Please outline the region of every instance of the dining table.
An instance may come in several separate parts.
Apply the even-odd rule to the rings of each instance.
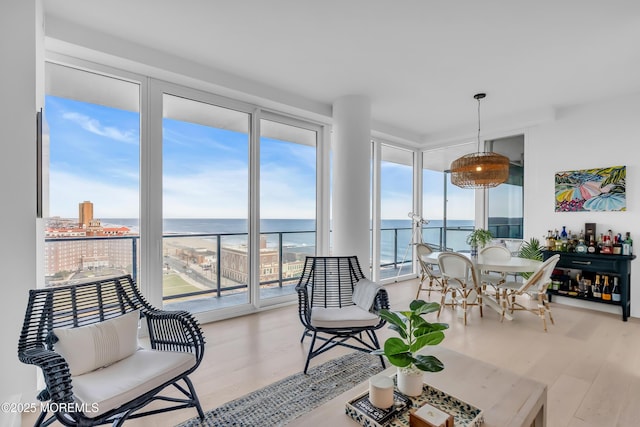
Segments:
[[[504,273],[524,273],[536,271],[542,263],[542,261],[512,256],[510,259],[500,260],[485,258],[480,254],[472,256],[470,252],[459,252],[470,259],[474,266],[477,278],[479,284],[480,271],[490,271]],[[491,308],[502,315],[502,307],[495,297],[483,294],[483,304]],[[423,262],[437,265],[439,255],[444,252],[439,251],[435,251],[422,257]],[[512,320],[512,316],[507,313],[503,316],[508,320]]]

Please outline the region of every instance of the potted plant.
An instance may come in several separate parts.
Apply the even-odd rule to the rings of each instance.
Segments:
[[[442,323],[430,323],[421,316],[439,310],[440,305],[435,302],[426,302],[422,300],[412,300],[408,311],[393,311],[384,309],[379,312],[380,316],[389,323],[389,328],[398,333],[399,337],[391,337],[386,340],[382,349],[374,350],[372,354],[386,356],[389,362],[398,368],[397,377],[397,383],[399,391],[407,396],[417,396],[423,392],[423,372],[438,372],[445,368],[443,364],[436,356],[418,354],[419,350],[428,345],[438,345],[445,337],[443,330],[448,329],[448,324]]]
[[[475,228],[467,237],[466,242],[470,245],[471,249],[471,256],[477,256],[478,252],[478,248],[484,247],[487,244],[491,242],[494,237],[490,231],[485,229],[479,228]]]
[[[519,253],[519,257],[524,258],[541,261],[543,260],[543,248],[537,238],[533,237],[528,241],[523,243],[520,249]],[[528,272],[524,273],[520,273],[523,278],[527,279],[534,273]]]

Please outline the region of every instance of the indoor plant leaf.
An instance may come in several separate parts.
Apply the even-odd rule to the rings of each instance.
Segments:
[[[424,371],[433,372],[438,372],[444,369],[444,365],[437,357],[429,355],[419,355],[415,357],[413,364],[418,368]]]

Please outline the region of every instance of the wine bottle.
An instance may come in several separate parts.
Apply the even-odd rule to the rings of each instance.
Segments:
[[[600,285],[600,277],[601,276],[597,275],[595,277],[595,281],[592,288],[592,292],[593,298],[600,299],[601,299],[602,295]]]
[[[616,275],[613,278],[613,286],[611,295],[612,297],[612,301],[616,302],[620,302],[621,300],[621,296],[619,284],[619,279]]]
[[[591,254],[597,253],[596,252],[596,246],[595,242],[594,237],[592,234],[590,237],[589,245],[587,249],[587,252]]]
[[[609,301],[613,300],[612,299],[612,295],[610,286],[609,281],[609,276],[604,275],[603,280],[604,278],[604,284],[602,290],[602,300]]]

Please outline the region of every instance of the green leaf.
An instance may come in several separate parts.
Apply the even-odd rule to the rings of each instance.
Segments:
[[[448,324],[442,323],[429,323],[415,330],[413,334],[414,337],[419,337],[435,331],[442,331],[448,329]]]
[[[422,301],[418,301],[423,303],[416,308],[412,308],[414,307],[410,306],[413,312],[418,315],[422,315],[438,311],[440,306],[438,303],[434,302],[429,302],[429,303]],[[413,301],[416,302],[416,300]]]
[[[411,346],[410,351],[414,353],[424,347],[428,345],[436,345],[443,341],[445,337],[444,333],[441,331],[434,331],[418,337]]]
[[[415,362],[414,359],[409,352],[406,352],[393,355],[387,355],[389,362],[393,365],[399,367],[406,367],[410,365]]]
[[[414,364],[418,369],[429,372],[438,372],[444,370],[444,365],[437,357],[433,356],[418,355],[414,360]]]
[[[406,330],[406,326],[403,318],[402,318],[395,312],[388,310],[384,309],[379,312],[380,317],[389,323],[396,326],[401,329]]]
[[[403,353],[408,352],[410,348],[409,345],[399,338],[393,337],[386,340],[384,346],[384,353],[387,357],[391,357],[393,355],[397,355]]]
[[[393,330],[399,334],[403,339],[407,339],[408,337],[406,326],[401,328],[395,325],[391,324],[390,326],[389,324],[389,329]]]

